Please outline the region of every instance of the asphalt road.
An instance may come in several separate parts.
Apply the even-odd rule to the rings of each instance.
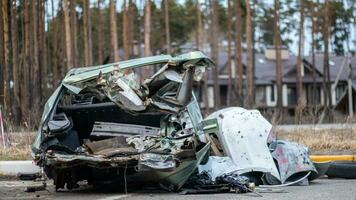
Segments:
[[[188,195],[182,195],[156,190],[137,190],[130,192],[127,194],[110,189],[95,189],[83,186],[79,189],[75,191],[69,191],[55,192],[53,186],[49,184],[47,191],[41,191],[30,193],[24,192],[27,185],[34,185],[34,183],[30,181],[0,181],[0,199],[62,199],[85,200],[95,200],[93,199],[104,200],[134,199],[141,200],[168,199],[173,200],[186,199],[190,200],[209,199],[213,200],[220,199],[239,199],[243,200],[248,199],[286,199],[290,200],[295,199],[311,199],[315,200],[322,199],[335,199],[356,200],[356,180],[328,179],[319,179],[307,186],[292,186],[286,187],[278,191],[284,193],[260,193],[264,196],[261,198],[252,193],[244,194],[227,193],[223,194],[210,194]]]

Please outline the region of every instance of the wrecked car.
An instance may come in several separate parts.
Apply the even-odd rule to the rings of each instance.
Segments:
[[[215,147],[216,155],[221,154],[218,156],[211,156],[206,164],[199,166],[199,173],[208,172],[213,180],[218,177],[228,173],[236,172],[240,175],[245,176],[258,185],[263,184],[274,185],[312,180],[316,178],[318,173],[313,163],[310,159],[308,150],[302,145],[295,143],[276,139],[272,135],[272,125],[256,110],[249,110],[239,107],[229,107],[217,111],[209,115],[206,119],[217,119],[219,130],[210,136],[207,133],[206,137],[211,138],[217,137],[211,144],[213,152]]]
[[[56,189],[65,188],[71,189],[77,187],[78,181],[85,180],[92,185],[117,181],[121,184],[129,185],[134,184],[156,183],[171,190],[179,189],[208,154],[210,143],[204,140],[204,132],[208,131],[209,127],[204,127],[203,118],[197,101],[192,90],[194,81],[199,81],[206,69],[214,66],[213,62],[201,52],[191,52],[174,57],[167,55],[154,56],[130,60],[104,65],[74,69],[70,70],[60,85],[46,103],[37,134],[32,146],[35,162],[44,169],[47,177],[53,179]],[[148,78],[138,77],[137,71],[141,69],[157,68],[158,65],[159,70]]]

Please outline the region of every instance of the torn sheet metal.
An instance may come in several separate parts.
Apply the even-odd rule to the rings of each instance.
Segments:
[[[210,156],[208,161],[207,163],[203,165],[199,165],[199,174],[205,172],[211,177],[212,181],[215,181],[216,177],[222,176],[223,174],[227,174],[238,171],[238,167],[235,164],[231,159],[230,157],[226,157]]]
[[[175,170],[176,166],[176,163],[173,155],[168,155],[149,153],[144,153],[140,155],[138,169],[140,171],[148,171],[152,170],[165,171],[171,171]]]
[[[288,181],[294,181],[304,176],[309,172],[314,173],[312,174],[317,174],[316,168],[315,168],[313,163],[309,157],[309,154],[307,148],[300,144],[293,142],[285,141],[281,140],[277,140],[271,144],[269,148],[273,149],[272,156],[277,161],[278,167],[280,174],[280,182],[283,184]]]
[[[156,56],[119,62],[105,65],[70,70],[60,86],[47,102],[45,111],[41,120],[40,129],[33,146],[37,164],[43,167],[48,177],[54,179],[56,188],[62,188],[66,185],[70,186],[82,180],[86,180],[90,183],[100,181],[104,182],[122,178],[123,174],[128,181],[141,182],[145,176],[148,182],[154,182],[164,185],[174,190],[179,189],[198,166],[210,148],[210,144],[197,138],[203,136],[203,121],[197,101],[192,92],[193,81],[201,78],[205,69],[214,66],[213,62],[201,52],[191,52],[176,57],[166,56]],[[144,80],[136,77],[134,68],[141,67],[157,67],[162,66],[154,75]]]
[[[241,174],[249,172],[260,172],[269,173],[279,181],[279,174],[267,145],[267,139],[272,127],[272,125],[256,110],[248,110],[238,107],[232,107],[220,110],[209,115],[208,119],[217,118],[220,130],[217,135],[227,156],[229,156],[238,168],[238,173]]]

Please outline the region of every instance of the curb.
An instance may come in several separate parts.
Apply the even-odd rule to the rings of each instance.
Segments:
[[[0,174],[5,175],[10,175],[15,176],[21,173],[31,174],[40,172],[40,168],[36,165],[30,160],[26,161],[0,161]]]

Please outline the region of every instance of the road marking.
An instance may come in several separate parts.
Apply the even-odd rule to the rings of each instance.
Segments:
[[[114,195],[116,196],[111,196],[103,198],[97,199],[100,200],[117,200],[129,197],[132,195]]]

